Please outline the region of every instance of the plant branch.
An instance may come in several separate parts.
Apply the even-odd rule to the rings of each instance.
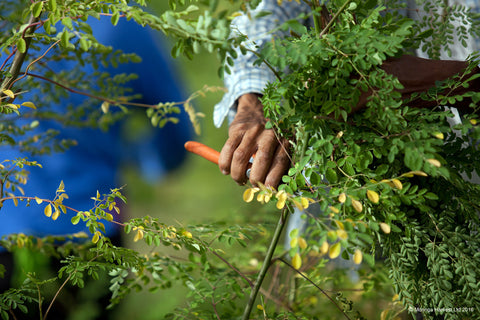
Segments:
[[[319,38],[323,37],[323,35],[325,35],[331,27],[341,13],[345,10],[347,6],[351,1],[352,0],[346,0],[345,2],[339,9],[331,19],[325,27],[318,35]]]
[[[11,85],[12,85],[16,82],[22,79],[28,75],[28,72],[32,65],[36,63],[45,57],[48,52],[60,42],[60,40],[58,40],[50,46],[41,56],[37,58],[33,61],[27,65],[26,69],[23,75],[12,81]]]
[[[62,284],[55,294],[46,311],[43,317],[43,320],[45,320],[46,319],[49,312],[53,305],[53,304],[57,298],[61,291],[63,289],[70,279],[72,277],[73,273],[71,273]]]
[[[104,101],[113,105],[120,105],[118,104],[140,107],[144,107],[148,108],[155,107],[154,105],[138,103],[128,102],[122,102],[111,99],[101,97],[93,95],[89,93],[83,92],[64,85],[58,82],[48,78],[44,77],[43,76],[30,73],[26,73],[26,75],[43,80],[49,82],[66,90],[72,93],[73,93],[85,96],[90,98],[95,99],[102,101]]]
[[[249,300],[245,308],[242,318],[242,320],[249,320],[251,312],[257,296],[271,263],[274,252],[276,248],[281,235],[286,224],[287,218],[289,212],[286,206],[282,211],[274,232],[274,233],[265,257],[264,262],[258,275],[254,286],[250,295]]]
[[[251,288],[255,287],[254,286],[253,282],[242,273],[241,271],[234,267],[234,266],[212,249],[208,248],[209,251],[223,262],[230,268],[233,270],[248,283]]]
[[[280,76],[280,75],[270,63],[264,59],[262,59],[262,63],[264,63],[274,74],[276,78],[280,81],[282,81],[282,79]],[[259,53],[251,49],[245,48],[245,50],[252,53],[258,57],[258,58],[262,58]]]
[[[39,20],[32,15],[28,21],[28,25],[25,30],[22,36],[25,41],[25,50],[23,53],[17,50],[17,52],[12,63],[10,70],[9,69],[10,76],[5,78],[2,82],[0,88],[0,92],[6,89],[10,89],[13,83],[17,78],[20,72],[20,70],[26,58],[31,41],[31,36],[35,31],[34,24]]]
[[[40,75],[30,73],[26,73],[26,75],[43,80],[49,82],[66,90],[72,93],[82,95],[97,100],[106,102],[112,105],[122,105],[135,107],[150,108],[157,108],[157,105],[148,104],[131,102],[125,101],[119,101],[112,99],[101,97],[69,87],[58,82]],[[206,87],[202,89],[195,92],[185,101],[175,102],[174,105],[181,105],[187,103],[196,98],[200,96],[206,96],[202,93],[205,91],[210,91],[214,92],[217,90],[221,90],[221,87]]]
[[[314,12],[313,14],[314,26],[315,30],[315,34],[319,35],[322,32],[321,27],[321,22],[318,15],[319,14],[318,9],[319,8],[318,4],[318,0],[312,0],[310,4]]]

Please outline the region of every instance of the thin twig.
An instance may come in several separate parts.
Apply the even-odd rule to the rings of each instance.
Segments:
[[[325,290],[324,290],[305,275],[302,272],[295,268],[289,263],[284,259],[281,256],[277,259],[282,262],[288,266],[298,274],[306,280],[325,295],[336,307],[345,317],[346,319],[351,320],[351,319],[333,299],[329,296]]]
[[[285,206],[281,213],[270,244],[265,257],[264,262],[258,275],[253,289],[250,295],[249,300],[245,308],[242,320],[248,320],[249,318],[254,304],[258,293],[263,282],[267,272],[271,264],[272,258],[285,225],[286,225],[287,216],[289,212]]]
[[[28,72],[32,65],[33,65],[45,57],[49,51],[55,47],[60,41],[61,40],[58,40],[55,42],[40,56],[27,65],[26,69],[24,73],[21,77],[19,77],[13,81],[12,81],[11,85],[15,84],[16,82],[21,80],[22,79],[27,76]]]
[[[276,78],[280,81],[282,81],[282,79],[280,76],[280,75],[270,63],[264,59],[263,58],[262,63],[263,63],[272,71]],[[258,57],[258,58],[262,58],[259,52],[257,52],[251,49],[245,48],[245,50],[252,53]]]
[[[253,282],[248,278],[241,272],[225,259],[217,253],[209,248],[208,249],[208,250],[223,262],[230,268],[233,270],[248,283],[251,288],[255,287],[254,286]]]
[[[326,34],[338,17],[346,8],[347,6],[351,1],[352,0],[346,0],[345,2],[339,9],[331,19],[325,27],[318,35],[319,38],[323,37],[324,34]]]
[[[68,282],[72,276],[73,274],[72,272],[62,284],[55,294],[52,300],[49,305],[48,309],[46,311],[44,317],[43,315],[43,320],[46,320],[48,314],[53,305],[53,304],[60,293],[65,286]]]

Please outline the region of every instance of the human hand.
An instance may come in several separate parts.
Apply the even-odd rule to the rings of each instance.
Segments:
[[[463,76],[461,80],[465,80],[474,74],[478,72],[479,68],[468,74],[463,75],[468,66],[468,62],[464,61],[446,60],[437,60],[425,59],[409,55],[405,55],[398,58],[391,58],[386,60],[381,67],[386,73],[393,75],[398,78],[399,82],[403,85],[403,89],[398,90],[402,95],[402,99],[407,99],[414,93],[427,92],[430,88],[435,87],[437,81],[443,81],[456,75]],[[469,83],[469,88],[460,86],[448,94],[452,95],[462,94],[469,91],[480,91],[480,79],[477,78]],[[437,106],[437,101],[428,101],[417,98],[410,102],[408,106],[420,108],[429,108]],[[356,111],[365,107],[368,98],[371,94],[371,91],[362,93],[356,108],[351,111]],[[471,101],[470,99],[464,99],[458,102],[454,106],[463,111],[468,112],[468,106]]]
[[[283,175],[288,169],[290,165],[290,158],[288,152],[288,141],[284,139],[280,140],[272,129],[265,129],[266,120],[263,113],[263,107],[257,94],[245,94],[239,98],[238,102],[237,113],[229,127],[228,138],[221,151],[219,161],[219,167],[222,173],[226,175],[230,174],[233,180],[240,185],[244,185],[249,179],[252,185],[259,183],[276,188],[279,184]],[[249,177],[245,176],[249,165],[249,161],[253,155],[255,155]]]

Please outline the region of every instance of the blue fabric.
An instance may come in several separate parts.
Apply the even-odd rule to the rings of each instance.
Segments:
[[[27,157],[42,164],[43,168],[32,167],[27,169],[31,172],[27,185],[23,186],[27,196],[37,196],[41,198],[53,199],[60,182],[64,181],[66,193],[70,196],[63,203],[68,206],[80,210],[90,210],[95,202],[90,199],[98,190],[101,194],[109,192],[111,188],[120,187],[119,170],[122,165],[135,163],[148,181],[155,181],[167,172],[179,166],[185,157],[184,142],[190,139],[192,132],[187,115],[182,111],[179,123],[160,129],[151,127],[147,119],[139,141],[132,142],[131,139],[120,139],[122,132],[122,123],[114,126],[107,132],[99,129],[63,127],[57,123],[40,119],[39,132],[52,128],[61,131],[59,138],[74,139],[79,143],[67,151],[49,156],[38,156],[22,153],[3,145],[0,149],[0,160]],[[139,102],[149,104],[164,102],[185,100],[178,73],[173,66],[172,60],[159,35],[148,28],[142,28],[135,23],[122,20],[114,27],[110,24],[109,17],[100,20],[90,19],[94,36],[103,44],[110,45],[127,53],[135,53],[143,59],[141,63],[120,64],[118,68],[108,70],[115,73],[136,73],[139,78],[126,84],[133,88],[133,92],[143,94]],[[38,206],[33,200],[29,208],[21,201],[16,208],[11,201],[6,201],[0,212],[0,235],[22,232],[29,235],[44,236],[49,234],[62,235],[87,230],[81,223],[75,226],[71,224],[72,211],[62,214],[55,222],[43,214],[44,203]],[[66,104],[81,104],[86,97],[73,94],[51,108],[64,113]],[[64,62],[51,66],[55,71],[73,69],[75,62]],[[105,223],[108,235],[113,235],[116,231],[113,224]],[[40,110],[42,101],[33,101]],[[25,95],[20,101],[29,101],[29,96]],[[6,56],[0,56],[0,65]],[[93,71],[85,67],[86,72]]]

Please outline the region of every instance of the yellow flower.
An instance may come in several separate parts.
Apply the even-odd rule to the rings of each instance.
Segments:
[[[428,162],[432,165],[438,168],[442,167],[441,166],[440,160],[439,162],[437,159],[430,158],[432,159],[427,159],[427,163]]]
[[[354,207],[355,211],[360,212],[358,213],[362,212],[363,208],[363,206],[361,202],[357,200],[353,199],[352,200],[352,206]]]
[[[324,241],[321,246],[320,249],[320,253],[325,254],[329,251],[329,245],[327,241]]]
[[[381,222],[379,225],[382,230],[385,234],[389,234],[391,232],[391,228],[388,224]]]
[[[292,261],[291,262],[293,267],[298,270],[302,265],[302,260],[300,255],[298,252],[292,257]]]
[[[288,200],[288,195],[284,190],[280,190],[282,191],[277,192],[276,197],[278,200],[276,205],[277,209],[283,209],[286,203],[287,198]]]
[[[370,201],[375,204],[379,202],[379,194],[375,191],[371,190],[367,190],[367,196]]]
[[[363,259],[363,255],[361,251],[362,250],[356,249],[353,256],[353,260],[355,264],[359,264],[361,263]]]
[[[330,259],[334,259],[338,257],[340,255],[341,251],[341,244],[338,242],[337,242],[330,247],[329,251],[329,255]]]
[[[256,187],[252,188],[249,188],[244,191],[243,196],[243,200],[248,203],[252,201],[256,192],[258,192],[260,189]]]
[[[400,180],[396,179],[392,179],[391,183],[392,182],[394,186],[394,187],[400,190],[404,189],[403,188],[403,186]]]

